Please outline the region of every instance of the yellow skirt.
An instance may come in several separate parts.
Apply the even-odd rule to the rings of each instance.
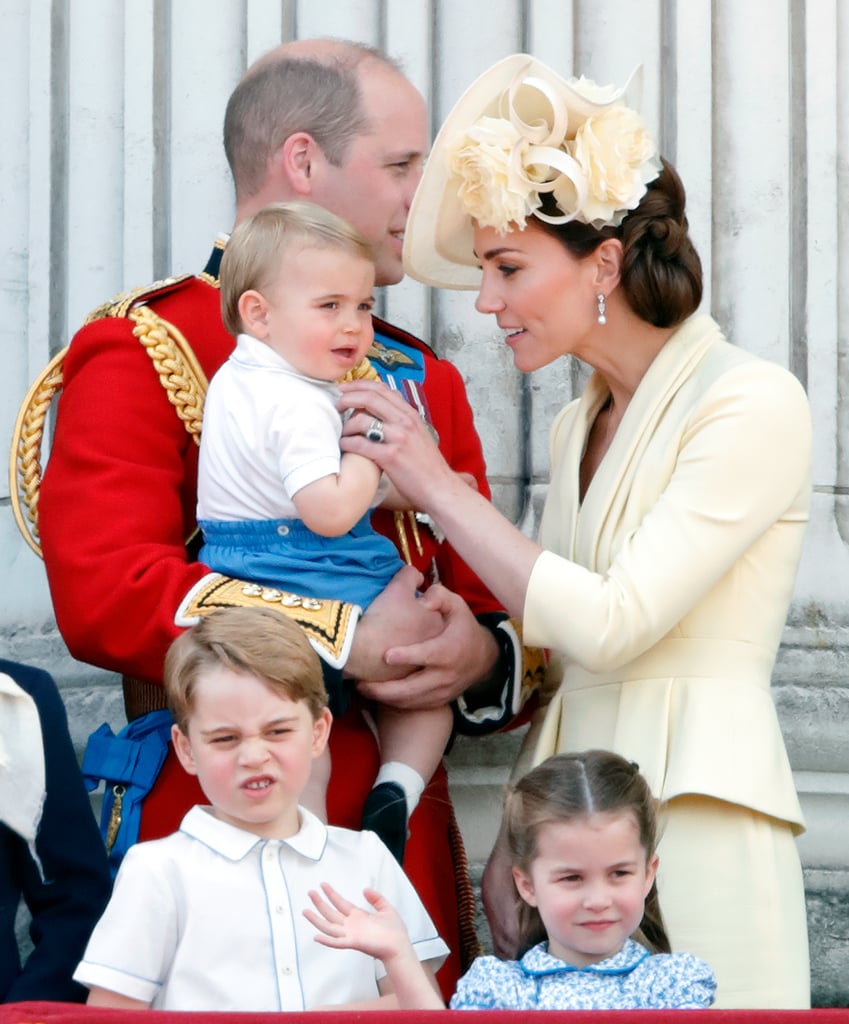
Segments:
[[[790,824],[736,805],[701,796],[682,796],[669,801],[661,817],[658,883],[660,903],[673,951],[694,953],[712,965],[718,980],[716,1008],[808,1008],[810,1004],[810,971],[803,873]]]

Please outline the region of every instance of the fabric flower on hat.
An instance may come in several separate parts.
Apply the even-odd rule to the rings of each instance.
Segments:
[[[577,132],[571,147],[572,153],[584,172],[588,183],[588,195],[578,213],[581,220],[596,227],[618,226],[629,211],[635,208],[646,191],[646,185],[656,178],[661,169],[655,146],[640,115],[624,105],[615,104],[586,119]],[[565,192],[562,205],[556,183],[553,195],[564,210],[568,208],[569,194]]]
[[[482,226],[494,227],[503,232],[510,223],[524,227],[526,220],[540,205],[541,201],[533,180],[527,175],[520,175],[517,169],[530,144],[510,121],[503,118],[483,117],[465,133],[449,160],[450,170],[461,179],[459,193],[464,209]]]
[[[449,172],[458,180],[458,196],[465,213],[483,227],[493,227],[503,234],[511,227],[524,228],[530,215],[554,224],[577,220],[597,227],[618,225],[630,210],[634,209],[661,168],[656,146],[639,114],[618,100],[622,93],[611,86],[601,86],[583,77],[566,83],[524,74],[519,74],[495,105],[501,116],[482,116],[458,138],[448,155]],[[552,192],[560,213],[552,215],[541,212],[541,194]]]

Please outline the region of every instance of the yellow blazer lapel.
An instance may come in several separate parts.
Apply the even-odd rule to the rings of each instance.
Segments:
[[[609,448],[597,470],[580,509],[575,540],[575,560],[594,571],[603,572],[609,567],[623,538],[622,523],[626,516],[626,506],[632,494],[637,474],[645,471],[646,450],[655,436],[660,422],[674,398],[711,345],[722,338],[714,322],[708,316],[695,316],[680,327],[656,356],[635,392]],[[594,373],[587,387],[594,416],[606,398],[607,389]],[[640,509],[638,513],[640,517],[648,510]]]
[[[556,551],[572,561],[581,561],[578,545],[578,533],[582,510],[580,499],[580,467],[591,426],[608,393],[607,388],[596,375],[592,375],[581,396],[563,408],[552,425],[550,443],[550,455],[551,473],[548,498],[544,509],[539,532],[539,540],[543,547]],[[557,509],[557,522],[552,513],[553,508]],[[565,441],[562,448],[559,443],[561,435]],[[557,501],[550,500],[556,495]]]

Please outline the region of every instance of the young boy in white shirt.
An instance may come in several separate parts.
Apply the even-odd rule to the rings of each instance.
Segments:
[[[362,905],[377,905],[383,895],[397,908],[411,935],[415,952],[431,979],[448,951],[408,880],[376,835],[327,826],[298,803],[314,761],[324,751],[331,725],[319,661],[299,627],[270,609],[228,608],[215,611],[175,641],[165,661],[165,687],[175,723],[171,737],[184,770],[196,775],[212,806],[191,808],[174,835],[131,847],[120,869],[111,901],[96,928],[74,977],[90,988],[88,1005],[185,1010],[292,1011],[319,1008],[392,1008],[392,965],[351,950],[326,950],[314,941],[318,932],[303,913],[314,907],[309,893],[325,882],[350,894],[370,891]]]

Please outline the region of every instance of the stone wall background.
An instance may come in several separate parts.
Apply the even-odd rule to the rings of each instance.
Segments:
[[[167,275],[201,268],[215,232],[231,227],[232,201],[220,139],[225,100],[247,64],[284,38],[334,34],[379,44],[404,61],[410,76],[430,100],[434,127],[473,78],[502,55],[525,49],[569,75],[583,73],[601,82],[623,82],[635,64],[644,64],[643,110],[687,185],[691,225],[706,268],[705,304],[736,343],[792,369],[808,388],[815,423],[814,506],[802,567],[773,686],[809,828],[800,841],[808,886],[815,996],[819,1004],[849,1004],[849,750],[846,739],[849,649],[849,287],[849,6],[841,0],[329,0],[132,0],[1,0],[0,78],[5,96],[0,180],[0,338],[6,366],[0,382],[0,437],[9,437],[20,400],[32,379],[64,344],[87,311],[115,292]],[[581,368],[564,363],[522,378],[467,293],[436,294],[407,281],[382,299],[385,315],[431,339],[436,349],[456,361],[469,385],[497,505],[532,532],[547,482],[547,424],[583,380]],[[0,497],[0,653],[50,669],[63,689],[77,745],[105,718],[119,728],[124,718],[114,677],[72,661],[56,632],[42,566],[17,534],[5,486]],[[480,866],[496,828],[501,789],[517,738],[508,736],[457,744],[450,758],[452,782],[472,861]]]

